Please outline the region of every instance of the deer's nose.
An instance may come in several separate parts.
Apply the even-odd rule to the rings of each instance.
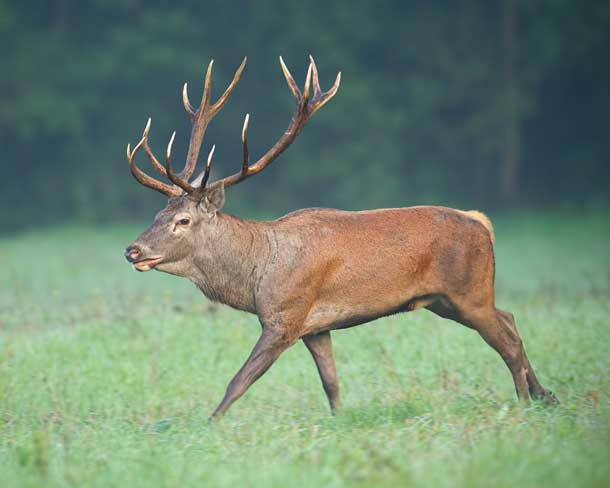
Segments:
[[[141,249],[136,245],[131,245],[126,248],[124,254],[126,258],[129,262],[135,262],[141,257],[142,253]]]

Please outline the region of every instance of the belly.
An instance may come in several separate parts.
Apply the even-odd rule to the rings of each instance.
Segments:
[[[442,291],[436,289],[434,280],[427,279],[430,268],[429,262],[411,254],[402,253],[388,246],[384,249],[381,245],[375,252],[360,256],[358,251],[351,253],[329,272],[325,276],[318,289],[305,321],[305,327],[311,332],[350,327],[396,313],[413,310],[425,306],[428,298]]]
[[[330,294],[321,294],[319,299],[314,302],[307,316],[304,325],[310,334],[327,330],[351,327],[399,312],[412,310],[411,304],[415,295],[410,287],[406,286],[399,290],[386,289],[381,291],[375,290],[368,286],[359,288],[352,283],[342,289],[335,290]]]

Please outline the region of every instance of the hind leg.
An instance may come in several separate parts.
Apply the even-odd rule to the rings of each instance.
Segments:
[[[487,307],[483,309],[476,309],[472,311],[467,311],[465,319],[471,327],[475,329],[488,344],[503,358],[513,377],[517,396],[521,399],[526,401],[530,399],[529,386],[527,379],[528,368],[526,362],[524,348],[521,339],[515,329],[506,325],[498,318],[495,308],[491,307]]]
[[[330,331],[326,331],[313,335],[304,336],[302,339],[315,361],[325,391],[330,405],[331,410],[334,414],[340,407],[339,387],[333,353]]]
[[[527,368],[524,362],[524,349],[520,338],[516,330],[505,324],[498,317],[492,304],[485,306],[461,306],[447,299],[436,302],[426,308],[441,316],[459,322],[477,331],[481,336],[502,358],[511,372],[518,398],[525,400],[530,400],[529,388],[527,378]]]
[[[553,392],[544,388],[539,382],[526,354],[525,349],[523,349],[523,362],[526,369],[526,378],[530,395],[535,399],[541,399],[551,404],[557,404],[558,401]],[[518,335],[513,315],[511,313],[496,309],[496,313],[499,321],[505,326],[510,328],[514,333]]]

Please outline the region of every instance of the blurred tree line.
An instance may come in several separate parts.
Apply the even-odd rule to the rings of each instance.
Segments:
[[[247,69],[229,103],[209,128],[202,155],[216,142],[215,177],[237,171],[241,156],[240,133],[244,113],[251,113],[249,136],[252,160],[264,152],[283,132],[293,111],[292,100],[276,58],[281,54],[301,84],[304,79],[310,52],[316,57],[324,90],[330,87],[338,70],[344,75],[338,95],[315,116],[290,149],[263,174],[229,191],[228,209],[247,215],[274,215],[303,206],[334,206],[352,209],[430,203],[489,208],[512,205],[550,205],[607,200],[610,177],[610,2],[554,0],[361,1],[337,2],[310,0],[306,2],[193,0],[174,2],[158,0],[0,0],[0,145],[2,149],[2,230],[67,220],[96,221],[150,217],[164,199],[132,180],[125,158],[125,143],[138,141],[148,116],[152,117],[151,145],[160,158],[173,128],[178,129],[173,161],[184,161],[190,126],[181,104],[181,87],[188,80],[192,101],[199,100],[206,64],[214,57],[213,98],[223,91],[245,53],[249,57]],[[144,157],[139,166],[150,169]]]

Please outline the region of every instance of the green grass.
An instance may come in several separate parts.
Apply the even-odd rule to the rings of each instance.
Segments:
[[[392,317],[333,335],[344,409],[337,417],[330,416],[313,362],[301,343],[286,352],[272,369],[235,405],[221,422],[209,424],[206,420],[257,338],[260,329],[256,317],[208,303],[189,282],[159,273],[134,274],[120,253],[141,228],[71,228],[2,238],[0,248],[0,486],[384,486],[462,487],[483,486],[610,486],[610,220],[606,212],[587,215],[521,216],[496,220],[498,306],[514,313],[531,360],[543,384],[554,390],[562,403],[558,408],[517,404],[510,374],[498,356],[472,331],[424,311]]]

